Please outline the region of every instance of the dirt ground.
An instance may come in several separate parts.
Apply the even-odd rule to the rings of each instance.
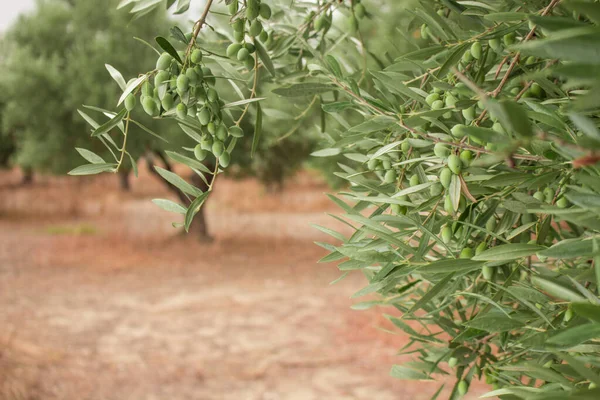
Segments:
[[[146,174],[133,181],[132,193],[119,193],[115,176],[87,178],[39,178],[32,187],[20,187],[18,172],[0,172],[0,400],[45,399],[141,399],[206,400],[429,399],[439,385],[431,382],[403,382],[389,377],[390,365],[403,361],[394,354],[407,342],[404,336],[387,333],[378,328],[390,328],[379,310],[353,311],[350,296],[366,284],[359,272],[334,285],[329,284],[341,275],[334,264],[315,264],[326,253],[311,241],[327,238],[308,224],[336,225],[325,213],[338,211],[323,194],[328,189],[308,173],[299,175],[279,194],[268,194],[254,181],[221,180],[207,206],[209,225],[215,239],[212,243],[200,243],[193,238],[181,236],[169,223],[178,219],[152,205],[150,198],[169,197],[160,184]]]

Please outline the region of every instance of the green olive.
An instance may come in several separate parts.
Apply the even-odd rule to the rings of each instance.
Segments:
[[[215,156],[216,157],[220,157],[224,150],[224,143],[218,140],[214,140],[212,146],[212,152]]]
[[[466,121],[469,122],[475,119],[475,107],[473,106],[470,107],[462,110],[462,114]]]
[[[133,110],[135,107],[137,101],[135,96],[133,94],[129,94],[125,99],[124,103],[125,107],[129,112]]]
[[[466,50],[461,59],[461,61],[465,64],[467,64],[472,61],[473,57],[470,50]]]
[[[233,15],[237,13],[239,9],[239,5],[238,0],[235,0],[228,5],[229,12],[232,16]]]
[[[481,242],[476,248],[475,251],[475,255],[479,255],[480,254],[485,250],[486,250],[487,246],[485,242]]]
[[[207,157],[208,153],[205,149],[202,148],[201,144],[199,144],[195,146],[194,151],[194,155],[197,160],[202,161]]]
[[[430,187],[430,194],[432,197],[439,196],[443,191],[444,190],[442,185],[438,182],[436,182],[431,186]]]
[[[201,125],[206,126],[210,121],[211,114],[209,109],[205,107],[203,107],[198,113],[197,115],[198,119],[201,124]]]
[[[224,150],[219,157],[218,156],[220,166],[221,166],[224,168],[228,167],[229,164],[231,159],[230,154],[228,151]]]
[[[466,247],[461,250],[461,252],[458,258],[465,259],[469,259],[473,257],[474,253],[472,248]]]
[[[454,208],[451,199],[449,195],[448,194],[445,198],[444,203],[444,208],[447,213],[451,215],[455,214],[454,213]]]
[[[412,175],[409,181],[409,185],[412,187],[420,184],[419,176],[417,174],[413,174],[415,175]]]
[[[470,50],[472,57],[478,60],[481,58],[482,54],[482,46],[480,42],[474,42],[471,47]]]
[[[434,154],[438,157],[444,159],[450,155],[450,149],[445,145],[441,143],[436,143],[433,150],[434,150]]]
[[[515,35],[514,31],[503,36],[503,41],[505,46],[510,46],[514,44],[516,40],[516,33]]]
[[[452,177],[452,171],[448,168],[446,167],[441,170],[440,175],[440,182],[444,188],[448,189],[450,186],[451,181]]]
[[[502,44],[500,40],[501,39],[496,38],[488,40],[488,43],[491,49],[497,52],[501,51],[502,49]]]
[[[194,49],[192,53],[191,54],[190,58],[192,62],[192,63],[197,64],[201,63],[203,56],[202,51],[199,49]]]
[[[361,3],[357,3],[354,8],[354,12],[357,18],[362,19],[366,14],[366,10],[363,4]]]
[[[458,363],[458,359],[455,357],[450,357],[448,360],[448,365],[450,368],[454,368],[457,364]]]
[[[569,201],[564,197],[562,197],[558,199],[556,203],[557,207],[562,208],[567,208],[569,205]]]
[[[463,167],[467,168],[470,166],[473,156],[471,151],[467,150],[462,150],[459,157],[461,160]]]
[[[177,90],[182,93],[184,93],[188,91],[190,82],[188,77],[184,74],[182,74],[178,76],[177,81]]]
[[[173,108],[174,102],[174,98],[172,94],[168,93],[167,92],[161,101],[161,103],[162,107],[167,111],[171,110]]]
[[[440,99],[440,97],[439,93],[430,93],[425,99],[426,103],[430,106],[436,101]]]
[[[482,274],[485,280],[491,281],[493,278],[494,273],[496,268],[485,265],[482,269]]]
[[[448,157],[448,167],[454,174],[459,175],[461,172],[462,168],[462,164],[461,160],[458,155],[452,154]]]
[[[533,197],[539,201],[542,202],[544,202],[545,198],[544,193],[540,191],[538,191],[534,193]]]
[[[466,125],[462,124],[456,124],[458,125],[454,125],[451,129],[451,133],[454,137],[459,139],[465,137],[467,134],[467,129]]]
[[[163,70],[161,70],[155,75],[154,79],[154,83],[155,87],[158,87],[164,84],[169,81],[170,76],[168,72]]]
[[[384,182],[388,184],[394,183],[396,181],[397,177],[396,171],[393,169],[387,170],[384,176]]]
[[[176,114],[178,118],[183,119],[187,116],[187,108],[185,104],[181,103],[179,103],[176,108]]]
[[[157,105],[153,98],[149,96],[147,96],[142,99],[142,106],[145,112],[149,115],[154,117],[159,115],[159,110]]]
[[[260,17],[266,20],[270,19],[272,14],[271,8],[267,4],[263,3],[259,5],[259,13]]]
[[[438,110],[443,108],[444,106],[444,104],[442,100],[435,100],[431,106],[431,108],[434,110]]]
[[[161,54],[157,60],[156,67],[156,69],[161,70],[167,70],[170,66],[173,59],[173,57],[169,54],[165,52]]]
[[[208,135],[207,135],[203,137],[200,143],[202,149],[209,151],[212,151],[213,140],[212,136]]]
[[[238,51],[237,55],[237,59],[240,61],[244,61],[248,58],[250,54],[248,50],[246,48],[242,48]]]
[[[462,380],[458,383],[457,389],[458,393],[462,396],[466,394],[468,391],[468,385],[466,381]]]
[[[258,20],[254,20],[256,21],[253,21],[249,30],[249,34],[253,37],[259,36],[262,32],[263,31],[263,27],[260,21]]]

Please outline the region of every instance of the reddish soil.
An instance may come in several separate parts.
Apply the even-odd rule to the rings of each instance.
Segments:
[[[18,173],[0,171],[0,400],[38,399],[139,399],[206,400],[429,399],[439,384],[427,382],[403,382],[389,377],[390,366],[401,361],[394,353],[407,342],[405,337],[384,332],[379,327],[390,329],[380,310],[352,311],[350,295],[366,284],[360,273],[351,274],[335,285],[328,284],[341,275],[333,264],[315,264],[326,253],[311,241],[327,238],[308,224],[315,223],[338,227],[325,213],[339,211],[323,194],[328,189],[308,173],[293,179],[282,194],[266,194],[257,182],[221,179],[206,207],[215,241],[206,244],[180,234],[169,223],[178,219],[154,206],[148,199],[167,196],[160,183],[145,174],[133,182],[131,194],[118,191],[116,177],[70,178],[39,178],[33,186],[20,188]]]

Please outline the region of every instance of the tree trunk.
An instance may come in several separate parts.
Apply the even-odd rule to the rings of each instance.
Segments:
[[[153,166],[153,156],[158,157],[163,163],[166,170],[172,172],[172,167],[169,161],[163,153],[159,151],[153,151],[146,154],[147,166],[150,172],[165,184],[169,190],[177,195],[179,199],[184,205],[188,206],[190,202],[186,196],[178,189],[163,179],[156,171]],[[189,229],[190,233],[197,236],[198,240],[203,241],[211,241],[212,239],[208,231],[208,227],[204,210],[206,205],[203,205],[195,217]],[[203,191],[207,191],[208,187],[204,181],[196,174],[194,173],[191,178],[191,183]],[[208,175],[207,178],[209,185],[212,181],[212,175]],[[207,165],[208,168],[212,170],[215,165]]]
[[[22,170],[23,174],[21,182],[22,185],[31,185],[33,182],[33,170],[30,168],[23,168]]]
[[[131,190],[130,181],[130,170],[127,170],[121,169],[118,174],[120,189],[125,192],[129,192]]]

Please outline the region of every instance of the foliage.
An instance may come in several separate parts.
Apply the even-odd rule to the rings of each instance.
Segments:
[[[370,51],[368,38],[377,38],[377,8],[366,1],[332,1],[273,3],[273,12],[261,14],[259,0],[228,1],[232,30],[216,32],[228,41],[215,49],[196,37],[213,5],[209,0],[178,64],[184,72],[195,49],[202,51],[204,61],[219,64],[223,80],[241,79],[247,94],[234,112],[221,103],[188,96],[186,89],[176,93],[191,114],[177,116],[186,133],[200,144],[214,137],[209,121],[233,130],[244,121],[255,122],[252,152],[257,148],[267,118],[260,102],[263,97],[319,103],[320,130],[327,144],[312,155],[340,158],[338,176],[348,182],[351,189],[331,198],[345,213],[338,218],[354,231],[350,237],[321,227],[340,244],[319,243],[331,252],[321,262],[340,261],[341,272],[362,271],[370,283],[353,297],[379,293],[378,299],[355,304],[355,308],[385,307],[391,309],[388,320],[412,339],[401,353],[414,355],[413,361],[392,368],[391,374],[400,379],[432,379],[452,373],[457,378],[450,397],[454,399],[466,393],[472,380],[482,378],[494,386],[488,397],[536,399],[600,397],[600,298],[600,175],[597,167],[600,136],[598,128],[600,44],[600,3],[580,0],[519,2],[507,0],[416,2],[404,11],[411,17],[397,29],[397,39],[413,49],[393,48]],[[196,199],[188,209],[163,202],[164,208],[185,214],[187,225],[207,195],[172,174],[164,176]],[[126,2],[136,16],[159,3],[131,0]],[[142,82],[161,72],[154,69],[128,89],[138,91]],[[212,107],[209,120],[193,118],[205,107]],[[191,146],[182,162],[195,167]],[[169,2],[179,13],[190,1]],[[175,112],[156,108],[152,112],[169,118]],[[220,158],[213,171],[196,171],[217,178]],[[235,137],[226,137],[226,148],[235,147]],[[158,44],[177,58],[164,39]],[[128,117],[121,110],[115,124]],[[275,87],[268,93],[260,90],[267,85]],[[89,173],[102,169],[86,166]]]

